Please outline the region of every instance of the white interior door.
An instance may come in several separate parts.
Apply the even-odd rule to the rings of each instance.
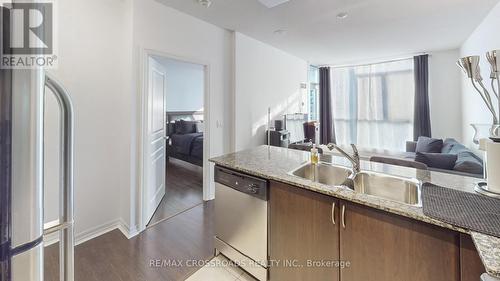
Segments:
[[[146,210],[145,219],[146,223],[148,223],[165,194],[166,158],[166,143],[165,136],[166,132],[165,128],[166,124],[165,115],[166,80],[167,76],[165,68],[153,58],[149,57],[148,70],[148,138],[148,148],[146,160],[148,167],[145,195]]]

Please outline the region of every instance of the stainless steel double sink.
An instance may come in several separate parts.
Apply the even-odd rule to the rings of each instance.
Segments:
[[[353,191],[394,201],[414,206],[421,206],[421,184],[419,180],[400,177],[374,172],[364,171],[354,174],[350,168],[320,162],[316,164],[307,163],[291,171],[290,174],[294,176],[331,186],[346,186],[353,190]]]

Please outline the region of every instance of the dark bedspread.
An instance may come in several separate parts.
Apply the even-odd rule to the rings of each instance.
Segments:
[[[193,156],[202,159],[203,155],[203,133],[190,133],[188,134],[174,134],[171,136],[172,140],[172,145],[176,152],[190,156]]]
[[[191,156],[202,160],[203,158],[203,140],[204,142],[203,133],[202,136],[194,139],[191,150]]]

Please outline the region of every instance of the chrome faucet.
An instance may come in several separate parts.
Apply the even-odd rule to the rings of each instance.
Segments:
[[[331,143],[330,142],[327,146],[327,147],[331,152],[334,148],[335,149],[352,163],[354,173],[356,174],[360,172],[361,169],[360,164],[360,157],[358,151],[358,150],[355,144],[351,144],[351,146],[353,150],[353,154],[351,155],[346,152],[335,144]]]

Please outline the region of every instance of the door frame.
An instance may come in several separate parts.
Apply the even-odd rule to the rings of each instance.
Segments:
[[[147,153],[148,137],[147,127],[148,121],[148,86],[149,76],[148,72],[149,66],[149,58],[154,56],[166,58],[194,64],[202,65],[204,69],[204,114],[204,125],[203,160],[203,200],[206,201],[213,199],[213,191],[210,182],[211,175],[209,162],[210,152],[210,87],[210,63],[202,60],[192,58],[188,58],[156,50],[152,49],[142,48],[140,53],[139,91],[141,104],[140,106],[139,143],[140,150],[139,153],[139,187],[136,213],[139,220],[138,227],[138,233],[146,229],[147,220],[146,215],[146,198],[145,193],[147,181],[148,169],[150,165],[146,165],[148,157]]]

